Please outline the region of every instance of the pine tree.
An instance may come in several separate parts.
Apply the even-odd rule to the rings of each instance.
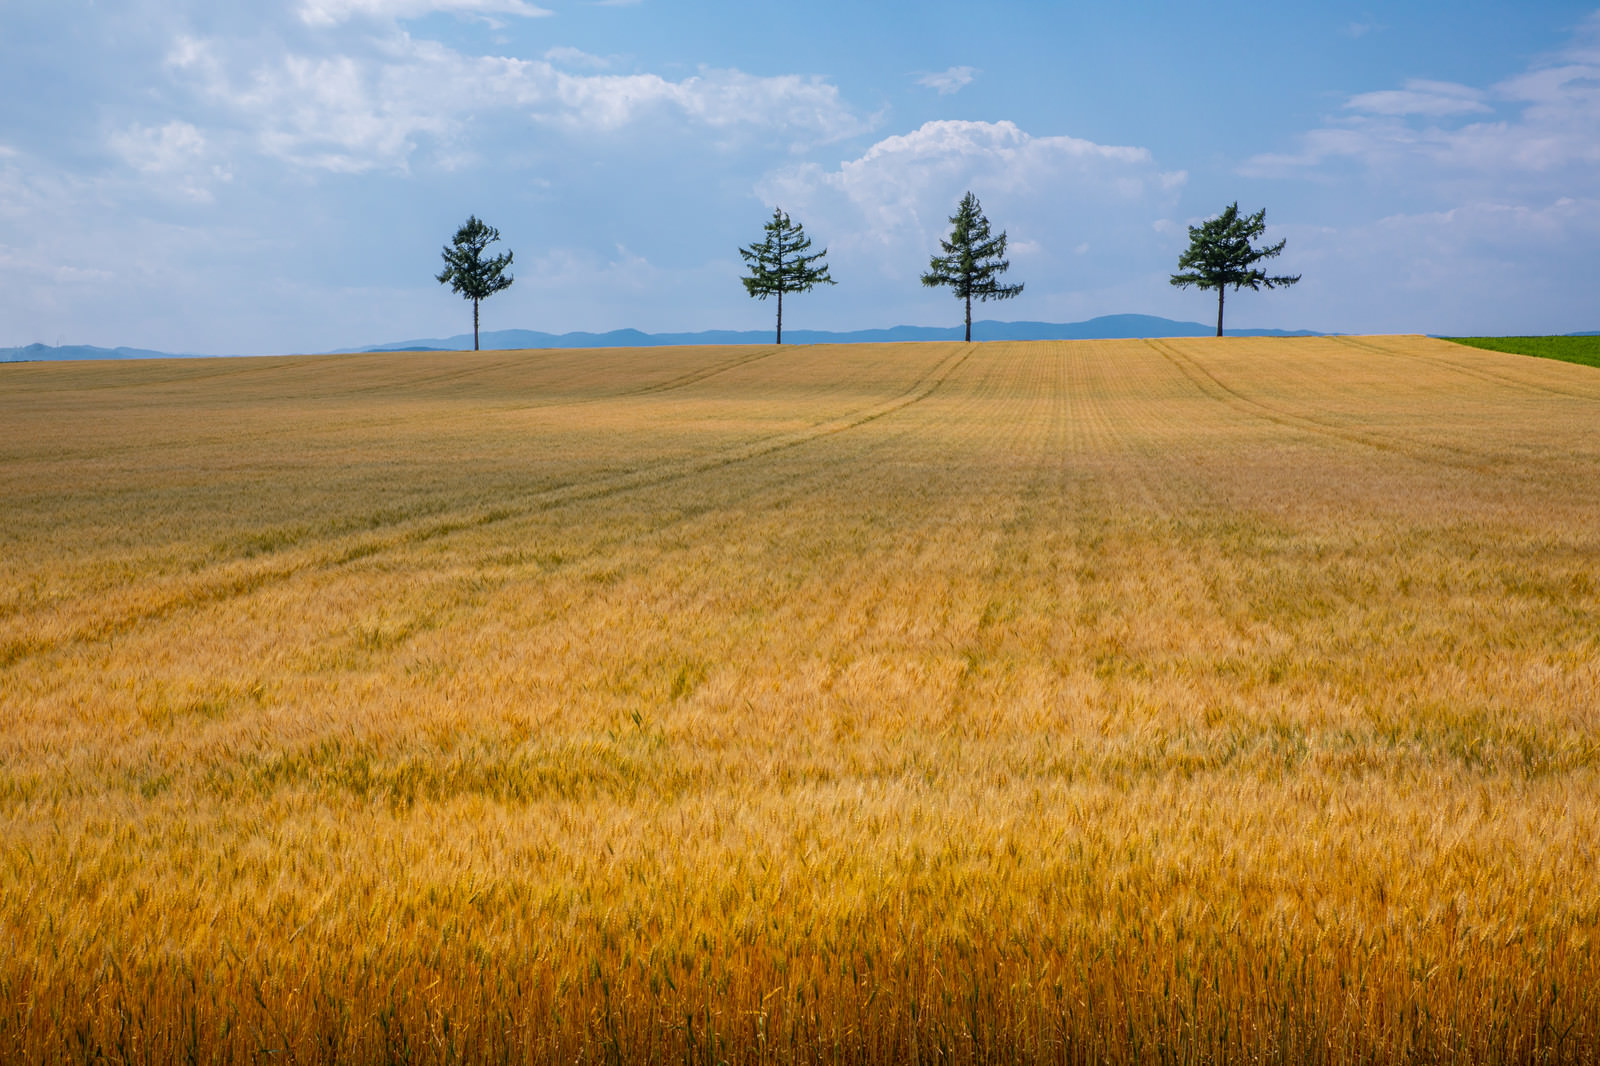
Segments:
[[[503,271],[513,263],[513,253],[508,251],[502,255],[487,259],[483,258],[484,250],[499,239],[499,231],[470,215],[468,220],[457,231],[450,246],[443,247],[442,256],[447,266],[436,278],[473,303],[474,331],[474,351],[479,349],[479,302],[511,286],[515,278]]]
[[[1277,244],[1257,249],[1250,243],[1265,232],[1265,209],[1241,218],[1236,201],[1214,219],[1207,220],[1197,227],[1189,227],[1190,245],[1177,262],[1183,273],[1171,275],[1171,284],[1181,288],[1195,286],[1203,290],[1215,288],[1218,293],[1217,337],[1223,336],[1223,318],[1226,287],[1231,286],[1236,290],[1247,287],[1254,291],[1292,286],[1300,280],[1300,275],[1270,276],[1253,265],[1259,261],[1276,257],[1283,251],[1286,241],[1281,239]]]
[[[931,287],[950,285],[957,298],[965,301],[966,341],[971,341],[972,301],[974,297],[982,301],[1014,298],[1023,291],[1023,284],[1000,285],[997,280],[1011,265],[1004,258],[1007,240],[1005,231],[992,238],[989,224],[975,195],[968,191],[960,202],[957,213],[949,218],[953,228],[950,239],[939,242],[945,255],[932,257],[929,272],[921,276],[922,284]]]
[[[784,293],[804,293],[820,284],[835,285],[825,262],[826,248],[817,253],[806,254],[812,243],[800,223],[794,223],[781,208],[775,208],[772,220],[764,225],[764,241],[739,250],[751,273],[741,280],[751,296],[764,300],[770,295],[777,295],[777,317],[776,344],[782,344],[783,298]]]

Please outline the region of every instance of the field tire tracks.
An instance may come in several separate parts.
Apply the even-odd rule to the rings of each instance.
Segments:
[[[630,471],[588,483],[574,483],[543,489],[516,501],[464,515],[435,520],[411,519],[377,533],[355,534],[319,549],[300,549],[299,558],[271,557],[256,565],[239,565],[224,575],[213,573],[173,590],[171,594],[137,610],[98,617],[58,634],[34,633],[0,637],[0,669],[66,647],[110,639],[181,612],[237,598],[308,573],[330,570],[408,545],[436,540],[461,531],[493,525],[541,511],[656,487],[824,440],[893,415],[932,396],[976,351],[968,344],[946,355],[899,393],[846,415],[709,454]],[[767,352],[741,360],[747,362],[773,353]]]
[[[1399,353],[1355,338],[1345,337],[1329,337],[1336,343],[1367,353],[1403,359],[1416,359],[1494,384],[1513,387],[1526,391],[1600,403],[1600,390],[1593,392],[1580,392],[1541,384],[1510,375],[1497,373],[1491,370],[1470,366],[1436,355],[1414,352]],[[1458,346],[1470,352],[1481,352],[1485,350],[1463,345]],[[1507,355],[1512,353],[1494,353]]]
[[[1144,343],[1170,361],[1199,391],[1245,414],[1282,426],[1326,436],[1427,463],[1483,472],[1490,469],[1490,457],[1472,450],[1440,444],[1431,444],[1404,437],[1367,432],[1280,408],[1247,396],[1228,385],[1197,361],[1163,341],[1146,339]]]

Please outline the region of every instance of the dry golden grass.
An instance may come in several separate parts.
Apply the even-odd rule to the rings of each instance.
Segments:
[[[1600,1056],[1600,372],[1411,338],[537,352],[0,366],[0,1061],[145,1061],[1575,1062]]]

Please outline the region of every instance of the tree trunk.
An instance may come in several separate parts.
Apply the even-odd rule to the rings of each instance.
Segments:
[[[782,305],[783,293],[780,287],[778,292],[777,315],[776,344],[781,345],[782,341]]]
[[[971,339],[971,299],[970,294],[965,299],[965,341],[970,343]]]
[[[1218,289],[1219,297],[1217,325],[1217,330],[1216,337],[1223,337],[1223,314],[1225,290],[1225,286],[1219,285]]]
[[[474,351],[479,351],[479,300],[475,298],[474,301]]]

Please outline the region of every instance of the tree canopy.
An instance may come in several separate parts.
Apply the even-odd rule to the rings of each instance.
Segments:
[[[1171,284],[1181,288],[1195,286],[1201,289],[1216,289],[1218,294],[1217,337],[1223,336],[1223,316],[1226,287],[1258,289],[1293,286],[1301,279],[1300,275],[1272,276],[1254,266],[1259,261],[1276,257],[1283,251],[1286,240],[1258,249],[1251,243],[1265,232],[1265,209],[1242,217],[1235,201],[1218,216],[1189,229],[1190,245],[1179,257],[1180,273],[1171,276]]]
[[[812,243],[800,223],[795,222],[780,208],[775,207],[772,219],[764,225],[764,240],[739,250],[751,273],[741,279],[750,296],[764,300],[771,295],[777,295],[777,315],[776,344],[782,344],[783,298],[784,293],[804,293],[821,284],[836,284],[830,276],[825,259],[828,250],[807,254]]]
[[[1013,298],[1023,292],[1024,284],[1001,285],[997,279],[1011,266],[1004,257],[1007,240],[1005,231],[992,237],[989,223],[976,196],[969,190],[959,204],[957,213],[949,218],[953,227],[950,239],[940,241],[944,255],[931,257],[929,272],[921,276],[922,285],[932,287],[950,285],[955,296],[965,302],[966,340],[971,341],[971,305],[974,298],[983,301]]]
[[[511,286],[515,278],[505,272],[514,259],[511,251],[486,259],[483,254],[489,245],[499,240],[499,231],[478,219],[473,215],[458,229],[451,243],[443,248],[442,255],[446,265],[436,279],[473,302],[474,350],[479,348],[479,302]]]

